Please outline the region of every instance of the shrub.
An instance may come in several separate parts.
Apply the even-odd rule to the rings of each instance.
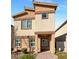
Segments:
[[[56,54],[58,57],[58,59],[67,59],[67,53],[63,52],[57,52]]]
[[[23,48],[21,51],[25,54],[27,54],[27,48]]]
[[[35,59],[35,56],[31,54],[23,54],[25,55],[21,56],[21,59]]]
[[[17,50],[17,52],[21,52],[21,50]]]

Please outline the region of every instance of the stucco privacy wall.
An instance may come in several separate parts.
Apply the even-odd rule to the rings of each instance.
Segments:
[[[64,26],[63,24],[63,28],[62,26],[55,34],[55,37],[61,36],[62,35],[66,33],[67,33],[67,22]]]

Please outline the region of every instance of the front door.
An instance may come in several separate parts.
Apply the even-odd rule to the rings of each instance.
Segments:
[[[42,38],[41,41],[41,51],[45,51],[49,50],[49,42],[48,38]]]

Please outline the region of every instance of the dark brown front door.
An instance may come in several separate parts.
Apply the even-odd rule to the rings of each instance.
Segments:
[[[45,51],[49,50],[49,42],[48,38],[41,38],[41,51]]]

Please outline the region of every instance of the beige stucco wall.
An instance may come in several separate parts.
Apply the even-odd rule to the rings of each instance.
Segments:
[[[54,22],[55,24],[54,18],[55,17],[53,12],[53,14],[51,13],[48,14],[48,19],[42,19],[42,15],[41,14],[37,14],[35,15],[35,19],[32,20],[32,29],[26,30],[21,29],[21,20],[19,21],[15,21],[15,28],[17,36],[27,36],[32,35],[30,36],[35,35],[34,32],[47,31],[54,31],[54,26],[55,28]],[[19,30],[16,30],[17,29]]]
[[[27,39],[22,39],[21,42],[21,48],[27,48],[28,43]]]
[[[34,35],[35,29],[35,20],[32,20],[32,29],[28,29],[30,30],[26,29],[28,30],[21,29],[21,21],[15,21],[15,29],[18,28],[18,30],[16,30],[16,36],[30,36]]]
[[[65,24],[65,25],[61,27],[57,32],[56,30],[55,37],[56,37],[60,36],[66,33],[67,33],[67,24]]]
[[[35,19],[36,27],[35,25],[36,28],[36,32],[45,31],[54,31],[54,25],[55,21],[54,23],[54,17],[55,17],[53,13],[49,13],[48,15],[48,19],[42,19],[42,14],[39,14],[35,15],[35,17],[36,21]]]

